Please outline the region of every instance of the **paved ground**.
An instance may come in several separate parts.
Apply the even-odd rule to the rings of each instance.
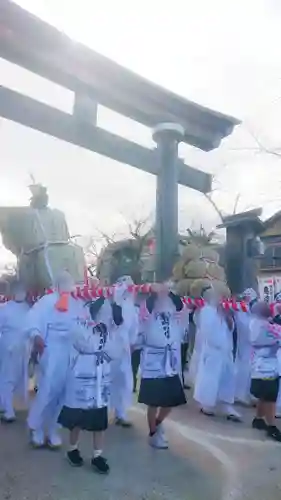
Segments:
[[[167,425],[167,431],[171,445],[169,451],[156,451],[147,447],[144,408],[136,405],[131,412],[134,428],[128,431],[111,426],[107,437],[106,454],[110,462],[111,472],[108,477],[101,477],[92,472],[87,464],[83,469],[72,469],[65,460],[63,452],[52,452],[45,450],[31,450],[27,444],[28,438],[25,426],[25,413],[20,411],[18,422],[11,426],[0,426],[0,500],[165,500],[281,500],[281,445],[273,443],[249,427],[252,415],[252,410],[243,410],[245,423],[241,424],[230,423],[219,417],[212,419],[199,415],[194,403],[189,403],[186,407],[176,410]],[[91,443],[89,437],[85,432],[81,447],[85,459],[91,456]]]

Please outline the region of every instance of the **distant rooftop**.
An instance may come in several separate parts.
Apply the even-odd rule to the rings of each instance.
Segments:
[[[241,224],[242,223],[246,223],[248,222],[253,224],[256,225],[256,226],[258,230],[262,230],[264,226],[264,225],[260,217],[262,214],[262,209],[260,208],[256,208],[258,209],[255,209],[228,216],[223,217],[223,222],[217,226],[218,229],[225,228],[232,226],[237,226]]]

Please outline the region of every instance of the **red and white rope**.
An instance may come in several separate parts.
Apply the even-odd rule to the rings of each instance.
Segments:
[[[107,298],[113,296],[114,292],[114,286],[106,287],[93,287],[86,285],[84,286],[77,286],[75,290],[71,295],[75,298],[80,298],[85,300],[89,300],[103,296]],[[248,311],[248,305],[244,302],[238,302],[232,299],[227,300],[223,300],[221,303],[223,307],[227,310],[239,311],[246,312]],[[149,284],[143,284],[141,285],[132,285],[127,288],[130,293],[149,293],[152,289],[153,285]],[[183,296],[183,300],[186,305],[191,308],[199,308],[204,306],[204,299],[200,298],[184,297]],[[29,297],[34,302],[39,299],[42,295],[34,293],[29,293]],[[13,298],[4,295],[0,295],[0,302],[5,302]],[[53,289],[45,290],[45,294],[53,293]]]

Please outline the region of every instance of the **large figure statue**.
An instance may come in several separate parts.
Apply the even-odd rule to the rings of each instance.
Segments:
[[[76,283],[83,283],[85,263],[82,249],[71,242],[68,228],[64,214],[59,210],[49,208],[47,189],[39,184],[34,184],[29,187],[32,195],[29,207],[0,207],[0,229],[5,247],[16,255],[18,263],[18,276],[27,289],[32,289],[38,291],[53,286],[61,269],[67,269]]]

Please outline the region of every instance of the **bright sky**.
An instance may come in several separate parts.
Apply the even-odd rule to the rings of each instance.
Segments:
[[[281,0],[167,0],[161,3],[155,0],[104,0],[100,2],[89,0],[18,0],[17,3],[59,28],[75,39],[108,56],[153,81],[199,103],[242,119],[243,125],[214,152],[206,153],[182,145],[179,152],[190,165],[218,174],[219,188],[213,197],[225,212],[231,212],[236,194],[241,193],[239,208],[244,209],[255,206],[263,206],[265,217],[280,209],[281,159],[251,151],[255,144],[250,132],[254,133],[267,147],[281,147],[281,29]],[[124,219],[130,219],[153,212],[155,197],[155,179],[149,175],[0,119],[1,164],[0,205],[27,203],[28,195],[29,172],[48,186],[52,205],[65,210],[72,234],[92,234],[98,228],[106,232],[120,231],[125,225]],[[65,90],[0,60],[0,84],[9,86],[62,109],[71,110],[72,96]],[[181,229],[202,222],[210,229],[218,222],[216,215],[201,195],[186,188],[179,188],[179,216]],[[98,124],[147,146],[153,146],[149,130],[102,108]]]

